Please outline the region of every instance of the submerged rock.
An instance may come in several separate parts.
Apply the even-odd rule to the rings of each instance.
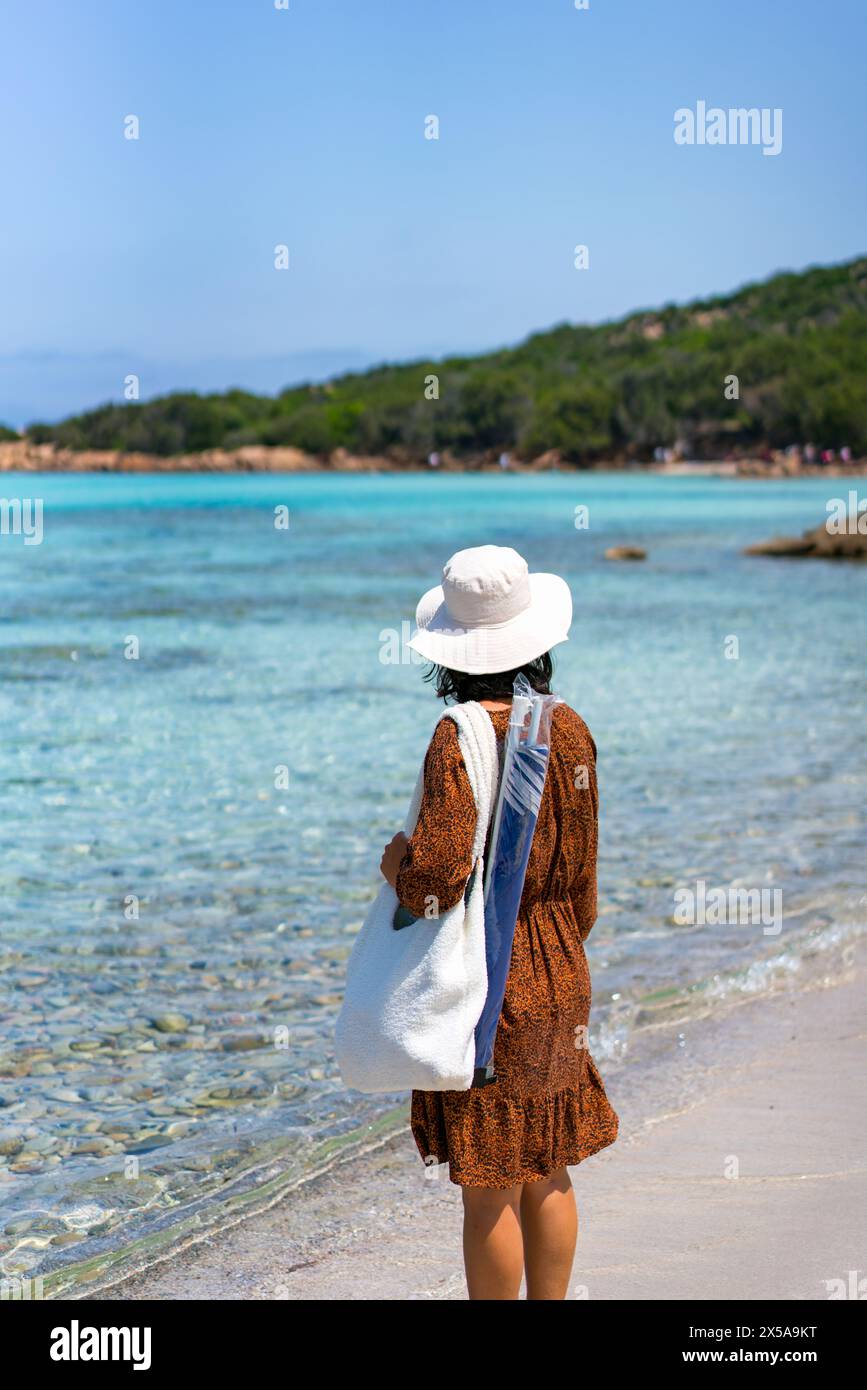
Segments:
[[[609,560],[624,561],[644,561],[647,557],[647,551],[641,547],[629,545],[609,547],[605,552],[605,558]]]
[[[254,1035],[242,1035],[227,1038],[223,1040],[222,1045],[223,1050],[232,1052],[255,1050],[269,1045],[269,1039]]]
[[[164,1033],[176,1033],[185,1032],[190,1024],[190,1020],[185,1016],[179,1013],[167,1013],[153,1018],[151,1026]]]

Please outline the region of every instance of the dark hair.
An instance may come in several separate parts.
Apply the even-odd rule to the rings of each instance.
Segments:
[[[521,672],[525,675],[531,687],[539,694],[549,694],[553,670],[553,659],[549,652],[508,672],[485,674],[474,674],[456,671],[441,665],[433,664],[423,677],[427,681],[436,681],[436,696],[447,702],[451,700],[458,703],[488,699],[508,699],[512,698],[514,681]]]

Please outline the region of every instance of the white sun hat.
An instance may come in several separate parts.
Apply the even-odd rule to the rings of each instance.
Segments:
[[[453,670],[473,674],[495,673],[513,670],[549,651],[554,646],[567,640],[572,617],[572,597],[567,583],[556,574],[530,573],[525,559],[510,547],[485,545],[456,552],[443,568],[443,583],[425,592],[416,609],[417,628],[408,645],[429,661]]]

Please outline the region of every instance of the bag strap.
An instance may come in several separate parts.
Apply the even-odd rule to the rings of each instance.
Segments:
[[[446,709],[439,718],[450,718],[456,724],[463,757],[477,809],[477,819],[473,845],[473,864],[482,856],[496,799],[499,774],[499,761],[493,723],[488,712],[478,702],[467,702]],[[423,796],[425,763],[423,758],[404,825],[404,832],[409,839],[414,832]]]
[[[457,725],[462,754],[476,803],[477,815],[472,851],[474,864],[482,857],[496,800],[499,766],[496,738],[493,723],[488,712],[478,702],[467,702],[451,708],[446,713],[446,717],[451,717]]]

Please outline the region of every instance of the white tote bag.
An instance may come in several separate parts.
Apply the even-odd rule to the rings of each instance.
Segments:
[[[454,719],[478,814],[472,850],[474,866],[463,900],[436,919],[422,918],[396,931],[392,921],[399,905],[395,889],[384,882],[361,928],[348,963],[345,995],[336,1026],[335,1053],[345,1085],[362,1092],[469,1090],[474,1076],[475,1050],[474,1032],[487,995],[483,890],[483,852],[496,793],[499,768],[495,733],[488,713],[475,701],[449,708],[441,717]],[[423,763],[407,816],[405,834],[413,835],[423,793]]]

